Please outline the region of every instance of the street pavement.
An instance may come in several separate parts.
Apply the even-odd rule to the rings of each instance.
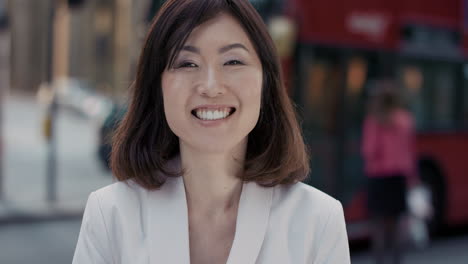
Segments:
[[[461,235],[456,236],[452,235],[447,237],[438,238],[434,241],[432,241],[428,248],[420,250],[415,249],[407,250],[403,263],[406,264],[468,264],[468,232],[464,231]],[[352,257],[352,264],[374,264],[373,260],[369,250],[364,250],[366,251],[353,252]]]
[[[64,264],[71,263],[79,232],[80,224],[79,220],[57,222],[53,221],[49,222],[39,222],[26,224],[0,225],[0,263],[5,264],[21,264],[36,263],[59,264]]]

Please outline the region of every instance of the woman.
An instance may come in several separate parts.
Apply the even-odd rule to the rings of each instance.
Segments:
[[[385,243],[388,241],[394,263],[401,263],[400,239],[398,227],[400,218],[406,209],[406,193],[407,185],[413,186],[417,184],[417,175],[416,171],[413,145],[414,129],[414,124],[411,114],[400,105],[396,92],[396,85],[391,81],[386,80],[376,83],[376,93],[371,100],[370,110],[364,122],[362,149],[368,181],[368,211],[373,223],[372,237],[376,263],[383,263],[384,255],[386,248]]]
[[[150,29],[141,55],[132,98],[128,111],[115,136],[111,161],[112,169],[119,182],[92,193],[87,204],[73,263],[243,263],[349,263],[349,253],[342,207],[338,201],[311,187],[298,183],[308,174],[308,157],[292,105],[285,90],[278,61],[273,44],[259,15],[247,0],[168,0],[159,11]]]

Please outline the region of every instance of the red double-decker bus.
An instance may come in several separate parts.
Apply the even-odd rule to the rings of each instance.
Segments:
[[[274,15],[286,15],[296,30],[296,38],[290,54],[283,58],[284,66],[293,99],[298,104],[306,139],[312,152],[312,174],[306,182],[338,198],[344,205],[350,239],[366,236],[367,231],[365,201],[365,179],[360,151],[361,129],[368,96],[372,91],[372,81],[383,78],[393,78],[399,81],[404,99],[416,118],[418,135],[417,139],[418,161],[420,177],[431,188],[435,216],[429,226],[434,230],[443,225],[468,224],[468,62],[468,0],[391,0],[282,0],[272,1],[252,0],[267,20],[274,21]],[[262,12],[262,6],[269,7],[268,11]]]

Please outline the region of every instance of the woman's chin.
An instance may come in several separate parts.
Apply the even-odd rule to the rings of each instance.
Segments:
[[[216,154],[222,155],[228,153],[236,153],[240,151],[244,152],[248,141],[242,139],[241,142],[233,142],[229,140],[215,140],[214,141],[212,137],[210,140],[206,140],[189,143],[185,143],[189,149],[193,152],[199,153],[203,155],[218,155]],[[181,148],[183,148],[184,143],[181,142]]]

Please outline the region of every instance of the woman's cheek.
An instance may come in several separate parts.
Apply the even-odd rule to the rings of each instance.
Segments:
[[[254,71],[247,69],[243,71],[236,74],[231,75],[229,81],[232,84],[231,87],[235,87],[242,92],[252,96],[258,95],[261,91],[262,81],[262,76],[261,72],[253,70]]]

